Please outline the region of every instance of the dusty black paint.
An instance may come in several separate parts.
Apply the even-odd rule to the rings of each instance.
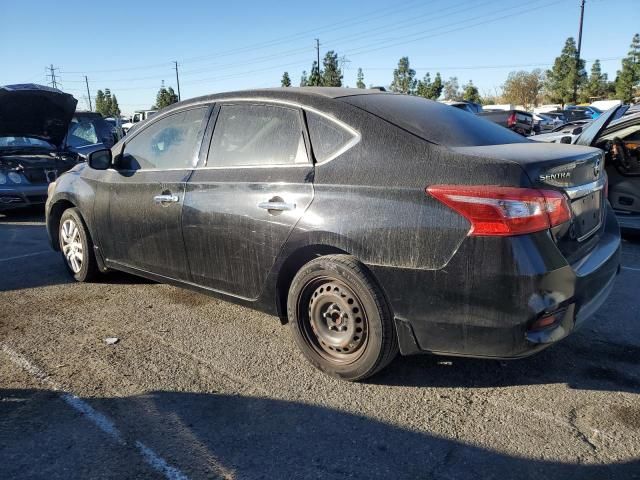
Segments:
[[[283,306],[290,279],[300,266],[315,256],[330,253],[350,253],[367,265],[386,294],[395,316],[402,322],[401,346],[419,345],[419,350],[464,355],[514,357],[538,351],[543,346],[526,340],[527,327],[542,314],[562,308],[566,314],[550,341],[570,333],[583,308],[596,308],[618,269],[619,234],[617,225],[604,200],[599,206],[603,221],[597,231],[581,245],[564,242],[569,236],[569,226],[560,226],[551,231],[505,238],[468,237],[468,221],[424,192],[431,184],[494,185],[560,189],[593,180],[586,173],[600,154],[594,149],[573,150],[574,156],[565,147],[518,143],[512,145],[453,148],[428,142],[421,137],[335,97],[355,94],[353,90],[276,89],[209,96],[176,104],[152,118],[149,124],[183,108],[231,102],[287,101],[291,107],[316,110],[347,124],[361,135],[360,141],[335,159],[314,165],[276,168],[206,168],[206,156],[215,122],[217,107],[203,131],[197,168],[173,171],[96,171],[82,165],[61,178],[49,203],[47,225],[54,240],[58,201],[71,202],[81,210],[105,265],[170,283],[186,286],[284,317]],[[567,185],[540,184],[537,175],[570,167],[574,176]],[[277,196],[296,205],[295,209],[274,216],[256,205]],[[153,204],[152,197],[167,191],[179,195],[180,202],[164,207]],[[127,138],[112,149],[115,159],[126,146]],[[306,147],[311,158],[314,150],[305,131]],[[132,136],[146,129],[143,124]]]

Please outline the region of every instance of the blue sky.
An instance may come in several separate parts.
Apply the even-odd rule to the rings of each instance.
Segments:
[[[0,9],[3,18],[0,33],[0,84],[32,82],[46,83],[44,66],[55,65],[62,88],[78,98],[80,107],[87,108],[83,76],[88,75],[92,97],[98,88],[111,88],[125,113],[152,105],[161,82],[176,88],[172,60],[180,62],[182,99],[204,94],[244,88],[278,86],[285,69],[297,85],[302,70],[308,71],[315,57],[314,38],[320,38],[322,55],[332,49],[347,58],[344,83],[354,87],[358,66],[363,68],[366,84],[389,85],[399,57],[408,56],[419,77],[440,71],[443,77],[457,76],[461,85],[471,79],[484,94],[500,86],[511,70],[546,68],[559,53],[567,36],[577,36],[580,0],[398,0],[336,1],[310,2],[285,0],[276,2],[251,0],[222,2],[211,0],[168,2],[140,0],[113,3],[67,0],[56,2],[38,0],[27,2],[7,2]],[[640,0],[587,0],[582,55],[586,60],[601,59],[604,71],[613,78],[634,34],[640,30]]]

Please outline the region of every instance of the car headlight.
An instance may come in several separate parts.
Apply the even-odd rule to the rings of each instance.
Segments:
[[[16,172],[9,172],[8,175],[9,180],[10,180],[14,183],[18,184],[22,183],[22,177]]]
[[[7,180],[7,178],[6,174],[0,172],[0,185],[6,184]]]

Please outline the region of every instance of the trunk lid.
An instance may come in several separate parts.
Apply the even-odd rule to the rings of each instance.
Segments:
[[[552,229],[552,233],[558,247],[569,261],[574,261],[589,251],[597,241],[600,233],[605,211],[605,200],[604,189],[606,180],[603,153],[600,149],[568,145],[530,142],[517,144],[454,148],[459,152],[487,158],[498,159],[518,163],[526,174],[521,186],[532,186],[540,189],[561,191],[567,198],[572,211],[572,220]]]
[[[42,139],[60,148],[63,142],[76,107],[77,101],[73,96],[56,89],[35,84],[0,86],[0,137],[28,137]]]

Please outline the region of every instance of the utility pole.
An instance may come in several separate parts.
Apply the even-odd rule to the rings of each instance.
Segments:
[[[576,74],[574,82],[574,86],[573,99],[574,103],[577,103],[577,93],[579,77],[579,71],[581,51],[581,47],[583,26],[585,0],[581,0],[581,10],[579,28],[578,41],[576,59]]]
[[[56,67],[55,69],[52,63],[48,68],[50,72],[51,82],[50,82],[52,87],[57,89],[57,85],[55,73]]]
[[[93,111],[91,96],[89,88],[88,79],[88,78],[86,75],[84,76],[85,80],[88,98],[89,106],[89,110],[92,111]]]
[[[320,43],[318,38],[315,39],[316,44],[315,49],[316,47],[317,59],[316,70],[318,82],[319,82],[317,86],[321,85],[320,76]],[[313,76],[313,71],[312,74]]]
[[[178,66],[178,62],[176,61],[174,61],[175,66],[176,78],[178,94],[178,101],[182,100],[181,99],[180,86],[179,79]]]

